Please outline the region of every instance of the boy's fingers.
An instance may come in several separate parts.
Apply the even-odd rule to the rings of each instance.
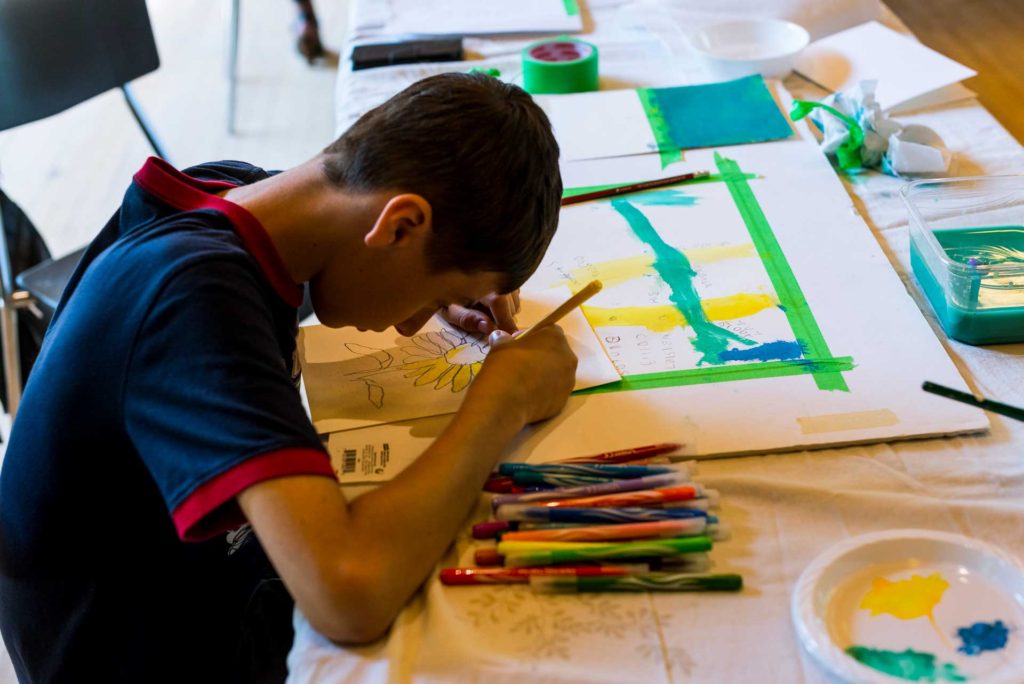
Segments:
[[[447,321],[466,331],[488,334],[496,328],[488,315],[478,310],[452,304],[442,310],[443,316]]]
[[[511,295],[501,295],[494,298],[489,307],[494,318],[494,321],[497,328],[509,333],[517,331],[517,327],[515,319],[515,306],[514,301]]]

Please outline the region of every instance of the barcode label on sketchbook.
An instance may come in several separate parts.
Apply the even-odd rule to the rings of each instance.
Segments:
[[[353,444],[353,440],[346,435],[344,443],[332,434],[328,440],[328,451],[331,458],[332,466],[339,481],[343,483],[373,482],[386,480],[395,476],[395,469],[391,456],[391,445],[387,442],[366,442]]]
[[[342,475],[356,472],[357,456],[357,451],[354,449],[344,449],[343,454]]]

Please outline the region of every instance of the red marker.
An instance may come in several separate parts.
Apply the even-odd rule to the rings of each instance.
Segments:
[[[583,577],[606,576],[624,576],[646,571],[649,567],[646,563],[620,566],[555,566],[533,567],[511,567],[442,568],[438,577],[443,585],[472,585],[495,584],[528,584],[530,575]]]
[[[576,457],[553,461],[553,463],[623,463],[651,457],[676,451],[682,448],[683,444],[675,443],[663,443],[651,445],[624,449],[587,456]]]

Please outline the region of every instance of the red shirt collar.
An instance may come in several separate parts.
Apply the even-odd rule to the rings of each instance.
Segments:
[[[147,192],[180,211],[192,211],[202,209],[213,209],[226,216],[273,288],[285,302],[296,308],[302,304],[304,289],[293,281],[269,236],[256,217],[239,205],[212,194],[237,185],[228,182],[202,180],[191,177],[179,171],[163,160],[155,157],[150,157],[134,177],[134,181]]]

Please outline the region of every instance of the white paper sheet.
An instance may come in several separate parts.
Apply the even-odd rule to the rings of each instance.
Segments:
[[[974,76],[976,72],[904,35],[890,29],[877,22],[868,22],[821,39],[811,44],[797,59],[796,70],[807,78],[832,91],[841,91],[854,86],[862,80],[878,80],[877,99],[883,110],[890,110],[921,96]],[[948,93],[964,93],[952,90]]]
[[[379,10],[373,13],[366,13],[356,18],[360,21],[354,28],[358,31],[377,30],[385,34],[444,35],[483,35],[517,33],[573,32],[582,30],[582,20],[576,1],[556,0],[446,0],[442,2],[424,2],[420,0],[388,0],[389,14]]]
[[[489,350],[486,338],[453,328],[436,317],[410,339],[393,332],[360,332],[350,328],[332,329],[319,325],[300,328],[299,345],[305,388],[314,425],[320,434],[455,412]],[[617,381],[620,377],[580,310],[576,309],[559,321],[578,360],[575,389],[579,390]],[[525,328],[538,321],[569,297],[569,291],[563,287],[523,297],[518,323]]]

